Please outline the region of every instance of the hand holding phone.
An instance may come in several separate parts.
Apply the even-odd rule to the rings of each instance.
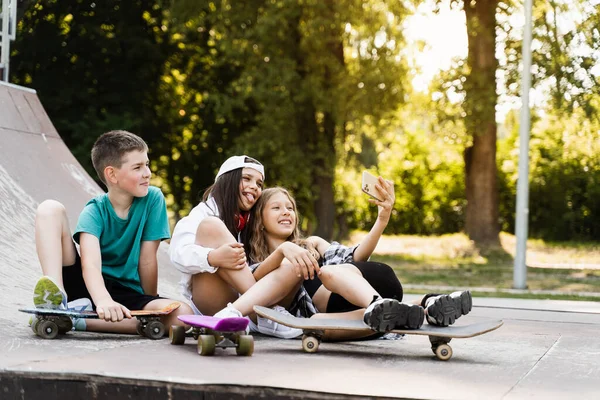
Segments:
[[[378,197],[381,197],[375,186],[378,182],[378,178],[366,171],[364,171],[362,175],[362,191],[375,199],[379,201],[384,201]]]

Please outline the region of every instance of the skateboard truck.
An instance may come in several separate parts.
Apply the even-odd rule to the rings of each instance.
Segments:
[[[197,353],[203,356],[207,356],[214,355],[216,348],[236,348],[236,355],[247,356],[252,356],[254,349],[254,341],[252,335],[245,335],[243,330],[247,327],[248,321],[242,318],[228,318],[222,319],[204,316],[179,316],[178,318],[185,323],[192,326],[189,333],[197,342]],[[169,335],[172,345],[183,345],[185,342],[186,332],[184,326],[177,326],[173,325],[170,329]]]
[[[324,330],[308,329],[304,329],[302,339],[302,347],[305,352],[310,353],[315,353],[318,349],[324,335]]]
[[[447,344],[451,341],[451,338],[435,336],[428,336],[431,344],[431,348],[433,352],[439,360],[445,361],[449,360],[452,356],[453,352],[451,346]]]

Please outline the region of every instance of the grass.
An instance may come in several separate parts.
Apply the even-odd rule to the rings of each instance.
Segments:
[[[527,246],[527,279],[528,291],[510,291],[513,285],[514,255],[516,240],[513,234],[501,233],[500,238],[502,247],[489,250],[484,253],[480,252],[464,234],[457,234],[438,236],[383,236],[371,260],[383,262],[393,267],[402,283],[408,287],[406,292],[423,293],[422,289],[410,289],[411,285],[419,288],[433,286],[441,286],[473,289],[476,295],[502,297],[567,299],[600,301],[600,243],[550,243],[539,240],[529,240]],[[352,236],[350,243],[358,243],[365,232],[355,232]]]

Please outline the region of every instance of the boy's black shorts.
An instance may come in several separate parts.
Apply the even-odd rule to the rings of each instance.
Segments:
[[[132,289],[127,287],[112,279],[104,278],[104,282],[107,289],[113,300],[121,304],[131,310],[141,310],[150,302],[157,299],[162,299],[162,297],[142,294]],[[82,274],[81,259],[77,252],[76,260],[74,264],[70,266],[65,266],[62,270],[64,287],[69,301],[75,300],[81,298],[88,298],[93,302],[85,284]],[[97,307],[93,304],[94,309]]]

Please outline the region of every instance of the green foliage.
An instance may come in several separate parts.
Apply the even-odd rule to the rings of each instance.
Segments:
[[[255,125],[254,107],[244,94],[246,87],[239,83],[242,70],[239,60],[231,56],[233,42],[220,28],[224,17],[209,3],[194,4],[193,11],[185,8],[186,2],[174,2],[177,6],[173,11],[168,28],[172,45],[176,49],[166,61],[164,74],[161,79],[159,95],[155,106],[156,112],[166,123],[163,136],[156,149],[160,156],[156,161],[157,174],[163,181],[163,189],[168,195],[168,202],[177,219],[187,214],[190,208],[197,204],[206,188],[211,185],[219,166],[233,151],[234,140]]]
[[[17,39],[13,48],[11,75],[12,82],[36,89],[55,126],[74,154],[93,176],[89,153],[96,138],[102,133],[111,129],[128,129],[143,136],[152,148],[159,134],[152,107],[158,87],[158,82],[168,49],[162,28],[163,1],[126,1],[109,0],[100,2],[47,0],[28,2],[18,26]]]
[[[568,116],[578,109],[582,110],[587,118],[597,119],[599,110],[600,80],[596,67],[600,61],[600,7],[587,0],[572,1],[568,0],[546,0],[533,3],[532,78],[533,86],[544,90],[547,94],[547,105],[557,112]],[[510,4],[506,10],[507,16],[502,19],[501,27],[503,31],[502,40],[505,56],[502,60],[501,67],[505,76],[506,92],[510,95],[519,95],[521,82],[520,65],[522,57],[522,28],[514,29],[510,15],[521,11]]]
[[[175,29],[185,42],[176,58],[188,68],[171,65],[183,75],[177,96],[194,98],[190,94],[203,90],[202,102],[215,100],[215,115],[220,114],[219,118],[207,117],[205,109],[199,111],[196,123],[182,122],[190,139],[181,140],[171,133],[171,145],[181,149],[176,158],[165,158],[164,170],[174,169],[168,183],[179,185],[185,191],[195,191],[191,183],[203,178],[185,172],[186,165],[191,169],[190,160],[182,160],[182,153],[187,153],[199,134],[198,124],[203,125],[212,119],[227,125],[229,142],[223,141],[221,147],[226,155],[244,153],[257,158],[267,166],[267,185],[282,185],[291,189],[296,196],[300,207],[311,220],[321,213],[319,220],[330,217],[316,202],[321,199],[325,205],[333,205],[333,198],[327,198],[327,189],[332,187],[336,159],[349,137],[362,137],[364,143],[376,141],[376,135],[368,139],[359,129],[384,117],[402,102],[406,83],[407,67],[399,56],[403,40],[399,24],[408,12],[402,4],[372,0],[367,2],[352,0],[331,2],[287,0],[255,1],[243,2],[211,2],[177,1],[172,11],[180,26]],[[195,158],[205,157],[215,160],[213,143],[199,139],[211,145],[212,157],[206,150],[193,152]],[[221,127],[212,125],[203,135],[217,134]],[[193,40],[194,28],[209,34]],[[176,183],[177,177],[184,177],[188,184]],[[190,206],[188,202],[179,204],[182,210]],[[373,152],[364,162],[373,162]],[[187,197],[186,193],[179,191],[177,197]],[[191,69],[201,63],[204,68]]]
[[[530,236],[551,240],[600,240],[600,191],[598,183],[600,179],[600,142],[598,138],[599,126],[597,122],[589,122],[582,110],[567,120],[559,115],[548,115],[535,125],[531,135],[530,150],[530,167],[529,228]],[[518,172],[517,127],[499,150],[500,168],[504,177],[504,199],[514,199]],[[507,201],[502,212],[502,217],[505,222],[505,229],[514,230],[514,200],[509,208]]]
[[[464,225],[464,212],[465,208],[463,163],[461,152],[463,146],[459,132],[465,128],[450,120],[440,124],[427,110],[428,102],[425,98],[414,95],[412,104],[406,106],[396,117],[397,122],[375,128],[386,133],[379,141],[378,168],[370,171],[393,181],[395,186],[396,202],[392,217],[385,233],[438,234],[461,231]],[[365,230],[370,229],[377,216],[377,208],[367,202],[368,197],[360,191],[361,169],[338,168],[336,193],[337,205],[342,209],[350,227]],[[403,130],[397,129],[398,121],[411,120],[416,122]]]

